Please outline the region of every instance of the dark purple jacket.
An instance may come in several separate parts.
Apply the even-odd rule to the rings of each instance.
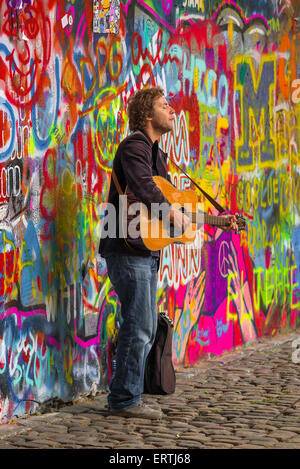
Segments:
[[[160,190],[153,181],[152,177],[156,175],[161,176],[170,181],[167,169],[167,154],[160,149],[157,142],[153,143],[149,136],[143,131],[136,131],[131,134],[122,141],[117,150],[113,163],[113,167],[123,193],[127,186],[132,192],[136,200],[143,202],[149,208],[151,203],[167,203],[169,207],[170,205]],[[149,251],[144,245],[140,237],[130,248],[126,243],[124,238],[119,236],[119,194],[112,177],[109,191],[108,202],[114,205],[116,212],[116,238],[108,237],[101,237],[99,249],[100,255],[104,257],[114,253],[130,255],[151,255],[159,257],[161,251]]]

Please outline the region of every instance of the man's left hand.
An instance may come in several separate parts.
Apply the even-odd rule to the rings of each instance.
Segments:
[[[238,226],[236,217],[233,215],[223,215],[223,217],[227,218],[228,224],[224,227],[222,227],[223,230],[228,232],[233,230],[237,233],[239,229]]]

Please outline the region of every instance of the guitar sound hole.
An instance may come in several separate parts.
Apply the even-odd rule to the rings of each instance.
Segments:
[[[170,238],[177,238],[181,236],[182,236],[183,233],[182,230],[177,228],[171,223],[169,227],[168,228],[168,234]]]
[[[178,238],[182,236],[185,230],[184,229],[175,227],[173,223],[170,223],[170,225],[166,227],[167,232],[169,237],[172,238]],[[180,206],[178,210],[187,215],[187,213],[184,206]]]

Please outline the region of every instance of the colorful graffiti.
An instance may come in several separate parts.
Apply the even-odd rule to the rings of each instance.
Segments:
[[[131,93],[146,86],[161,86],[176,112],[173,131],[161,139],[161,147],[229,212],[241,212],[247,219],[247,231],[237,235],[204,225],[192,245],[170,245],[162,251],[158,282],[158,308],[167,311],[175,323],[173,357],[175,365],[192,365],[203,359],[299,326],[300,298],[300,164],[299,149],[300,125],[299,8],[293,0],[160,0],[132,0],[105,2],[89,0],[0,0],[0,422],[31,411],[40,403],[56,397],[69,401],[92,389],[105,390],[111,374],[112,360],[120,318],[120,305],[107,276],[105,261],[97,255],[101,222],[104,215],[113,158],[118,144],[128,133],[126,106]],[[191,187],[191,182],[170,163],[169,172],[173,183],[183,190]],[[199,193],[199,201],[209,213],[216,214],[215,209]]]

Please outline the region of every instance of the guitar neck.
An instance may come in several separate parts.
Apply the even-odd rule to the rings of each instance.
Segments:
[[[192,223],[195,223],[199,225],[208,224],[212,226],[220,226],[218,227],[226,226],[228,225],[228,221],[227,219],[220,216],[205,214],[203,213],[199,214],[191,213]]]

